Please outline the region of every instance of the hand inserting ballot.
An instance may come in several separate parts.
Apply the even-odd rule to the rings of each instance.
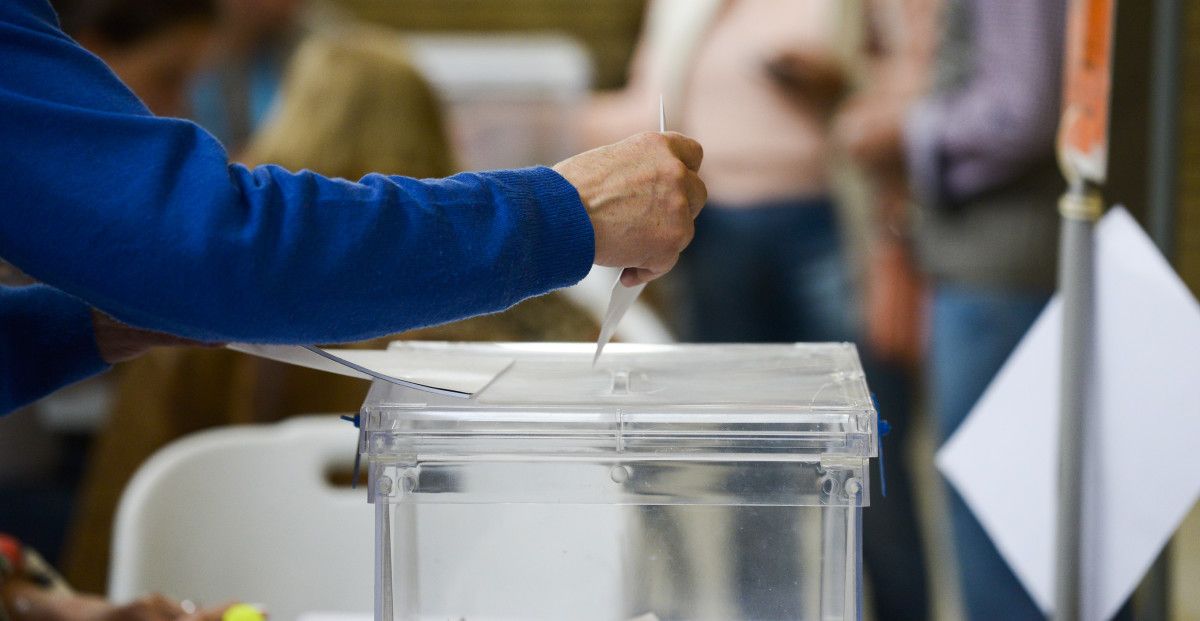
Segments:
[[[707,199],[707,189],[697,174],[703,157],[703,151],[699,143],[681,134],[673,132],[649,132],[639,134],[618,143],[589,151],[560,162],[552,167],[576,188],[591,218],[595,233],[596,263],[603,266],[633,268],[624,272],[622,284],[632,286],[653,280],[669,271],[676,263],[682,250],[690,243],[694,232],[694,220]]]

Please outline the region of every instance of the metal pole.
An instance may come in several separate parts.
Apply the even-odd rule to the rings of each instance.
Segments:
[[[1081,619],[1081,534],[1087,425],[1092,387],[1094,328],[1094,264],[1093,229],[1104,207],[1098,188],[1106,179],[1108,152],[1109,95],[1111,89],[1112,37],[1116,0],[1069,0],[1068,11],[1063,113],[1058,139],[1058,159],[1069,188],[1058,204],[1062,219],[1059,278],[1063,325],[1060,387],[1059,462],[1057,481],[1055,619],[1073,621]]]
[[[1174,232],[1177,195],[1178,112],[1181,72],[1181,40],[1185,14],[1183,0],[1156,0],[1154,10],[1154,41],[1151,76],[1149,167],[1149,228],[1156,245],[1169,259],[1173,253],[1175,243]],[[1148,571],[1135,600],[1135,618],[1144,621],[1166,621],[1170,607],[1170,541]]]
[[[1080,577],[1083,462],[1088,404],[1094,323],[1093,288],[1094,284],[1093,229],[1102,209],[1102,200],[1098,192],[1081,184],[1062,197],[1059,207],[1062,218],[1059,276],[1063,308],[1062,363],[1059,432],[1059,459],[1056,525],[1056,566],[1055,619],[1073,621],[1080,618],[1081,575]]]
[[[1181,37],[1185,14],[1182,0],[1157,0],[1155,5],[1154,40],[1150,110],[1149,222],[1152,236],[1161,251],[1169,257],[1174,249],[1174,226],[1177,192],[1178,112],[1181,72]]]

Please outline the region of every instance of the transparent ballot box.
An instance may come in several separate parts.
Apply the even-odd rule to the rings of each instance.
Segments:
[[[876,454],[877,418],[856,351],[850,344],[744,345],[610,345],[593,367],[593,344],[463,344],[410,342],[391,345],[397,356],[415,357],[443,382],[468,380],[476,384],[470,399],[426,393],[377,380],[360,412],[361,454],[369,469],[368,494],[376,509],[375,618],[386,620],[710,620],[858,619],[861,611],[860,512],[869,502],[869,459]]]

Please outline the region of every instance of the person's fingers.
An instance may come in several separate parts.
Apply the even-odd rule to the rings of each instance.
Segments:
[[[690,215],[694,219],[706,203],[707,199],[707,191],[706,186],[696,172],[688,171],[684,178],[684,187],[690,210]]]
[[[179,621],[222,621],[225,611],[233,604],[223,605],[223,606],[207,608],[199,610],[183,618]]]
[[[663,275],[671,271],[675,266],[679,259],[679,249],[664,255],[657,260],[639,266],[636,275],[637,284],[645,283],[658,278]],[[685,243],[678,246],[681,248]]]
[[[235,607],[244,608],[245,606],[236,601],[229,601],[219,605],[207,607],[198,610],[177,621],[223,621],[226,612]],[[269,617],[267,612],[256,607],[252,607],[265,617]]]
[[[112,364],[133,359],[154,347],[165,346],[189,346],[210,347],[221,346],[217,344],[202,343],[165,333],[144,330],[129,326],[96,309],[92,309],[92,322],[94,337],[98,349],[105,361]]]
[[[696,141],[676,133],[645,132],[617,144],[580,154],[555,165],[554,169],[576,188],[592,221],[596,238],[595,262],[602,265],[638,268],[624,274],[621,281],[629,287],[660,277],[674,266],[682,249],[687,246],[694,234],[694,219],[707,200],[707,189],[696,172],[703,157],[703,150]]]
[[[177,602],[161,594],[155,594],[145,598],[145,602],[153,613],[163,619],[175,619],[185,614],[183,607]]]
[[[699,142],[682,134],[675,132],[667,132],[662,135],[667,138],[667,145],[670,152],[682,162],[689,169],[693,171],[698,171],[701,165],[703,158],[703,149]]]
[[[621,284],[626,287],[632,287],[647,283],[655,278],[659,275],[648,269],[642,268],[625,268],[622,273],[620,279]]]
[[[632,267],[623,269],[619,279],[622,285],[626,287],[631,287],[636,286],[640,282],[638,274],[638,268],[633,268]]]
[[[108,621],[169,621],[174,620],[182,616],[184,612],[177,604],[160,595],[145,597],[125,605],[115,607],[105,618]]]
[[[106,620],[113,614],[117,607],[101,597],[81,594],[65,594],[48,591],[35,582],[27,580],[13,580],[3,584],[1,595],[13,604],[14,612],[26,612],[25,618],[54,619]]]

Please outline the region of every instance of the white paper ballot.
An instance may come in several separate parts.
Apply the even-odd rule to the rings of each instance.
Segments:
[[[468,361],[440,356],[433,352],[379,350],[325,349],[309,346],[282,346],[237,343],[226,346],[231,349],[252,355],[295,365],[363,379],[378,379],[432,393],[455,397],[468,398],[483,388],[512,364],[513,359],[482,357]]]
[[[593,366],[599,360],[604,348],[611,339],[624,315],[634,303],[646,285],[644,283],[633,287],[625,287],[620,280],[619,272],[613,287],[609,304],[606,312],[601,323],[601,328],[593,360]],[[659,132],[666,132],[665,100],[660,94],[659,111]]]
[[[621,320],[637,299],[644,288],[645,284],[637,285],[633,287],[626,287],[621,283],[619,273],[618,278],[613,287],[609,303],[601,324],[601,328],[593,360],[593,366],[597,362],[602,353],[605,346],[609,343]]]
[[[1082,618],[1088,621],[1110,619],[1129,595],[1200,494],[1200,405],[1196,388],[1200,378],[1200,306],[1142,230],[1124,209],[1114,209],[1098,225],[1096,242],[1096,336],[1092,402],[1087,421],[1082,520]],[[1061,302],[1056,296],[1030,330],[963,424],[938,453],[937,466],[966,500],[1010,566],[1045,613],[1052,612],[1054,596],[1054,553],[1057,471],[1059,379],[1062,326]]]

